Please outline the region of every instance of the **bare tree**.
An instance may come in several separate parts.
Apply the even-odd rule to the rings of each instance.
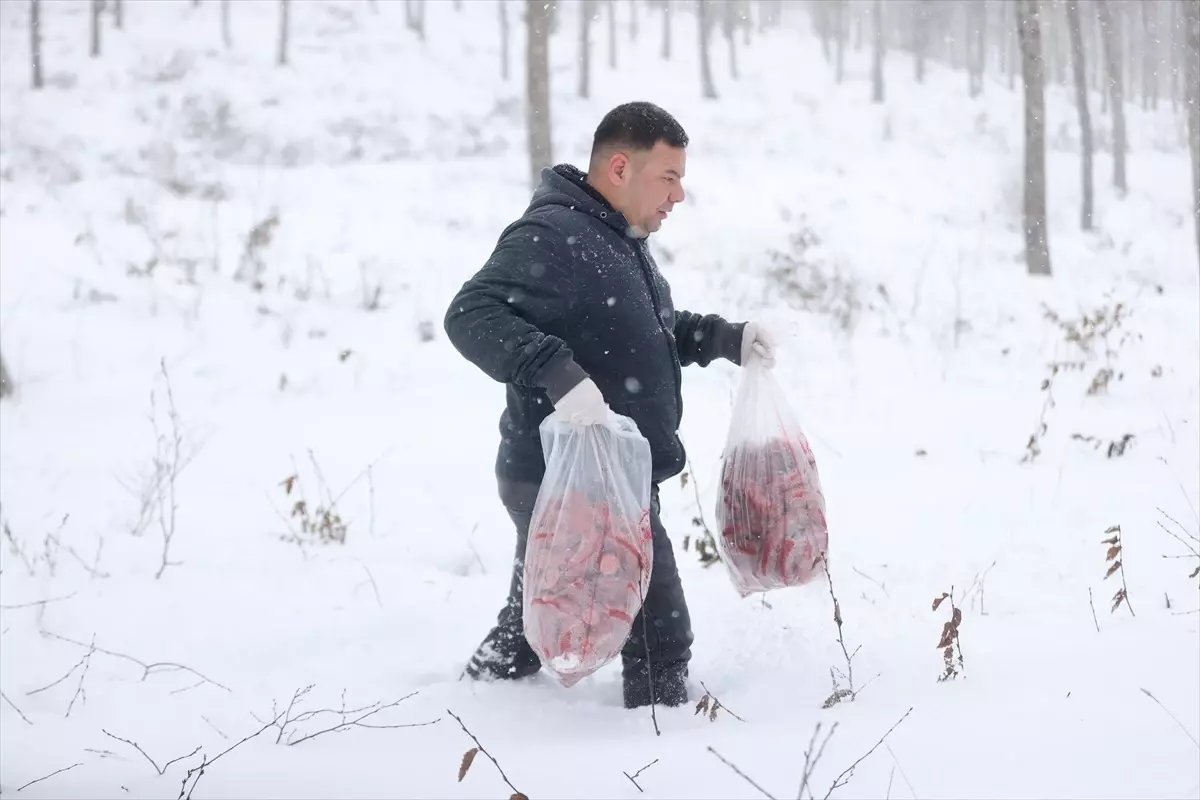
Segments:
[[[1193,213],[1196,232],[1198,257],[1200,257],[1200,0],[1187,0],[1182,9],[1183,22],[1186,29],[1184,33],[1186,48],[1186,55],[1184,62],[1187,70],[1184,78],[1187,95],[1185,99],[1188,109],[1188,127],[1192,172],[1193,200]]]
[[[835,81],[839,84],[843,83],[845,73],[844,66],[846,43],[848,36],[848,0],[831,0],[832,4],[830,8],[831,21],[834,27],[835,45]]]
[[[966,5],[965,22],[966,59],[969,82],[969,96],[975,98],[983,91],[983,77],[987,53],[986,48],[987,5],[986,0],[973,0]]]
[[[231,10],[231,0],[221,0],[221,25],[222,41],[225,48],[230,50],[232,47]]]
[[[1092,229],[1093,205],[1093,147],[1091,121],[1089,108],[1085,53],[1080,15],[1077,0],[1066,0],[1066,11],[1071,48],[1071,56],[1080,129],[1082,172],[1082,189],[1081,228],[1086,231]]]
[[[34,90],[41,90],[44,86],[41,51],[41,0],[31,0],[30,17],[31,50],[32,86]]]
[[[288,61],[289,26],[290,8],[290,0],[280,0],[280,26],[278,40],[278,46],[277,65],[282,66],[287,65]]]
[[[872,74],[872,102],[879,103],[884,103],[884,87],[883,68],[885,43],[884,24],[884,8],[882,0],[874,0],[872,12],[874,31]]]
[[[11,378],[3,359],[2,353],[0,353],[0,399],[10,397],[13,392],[13,386]]]
[[[708,11],[708,3],[703,0],[697,0],[697,23],[699,43],[702,92],[703,97],[707,99],[716,99],[717,97],[711,69],[709,39],[711,24]]]
[[[415,33],[420,41],[424,41],[426,37],[425,20],[425,0],[405,0],[405,4],[406,26]]]
[[[1171,10],[1170,35],[1170,92],[1173,111],[1177,111],[1180,97],[1180,76],[1185,67],[1181,55],[1185,48],[1181,45],[1182,40],[1179,33],[1183,25],[1180,13],[1181,2],[1169,2]]]
[[[915,80],[919,83],[923,83],[925,77],[927,50],[929,45],[931,21],[933,13],[932,0],[915,0],[915,7],[912,14],[914,67]]]
[[[670,60],[671,54],[672,32],[671,34],[672,4],[668,0],[664,0],[662,7],[663,15],[661,57],[665,60]]]
[[[1039,12],[1039,0],[1018,0],[1016,9],[1024,91],[1025,170],[1024,179],[1024,217],[1026,262],[1029,275],[1051,275],[1051,269],[1046,214],[1046,202],[1044,70]]]
[[[630,10],[630,35],[632,41],[637,42],[639,30],[638,17],[638,0],[629,0]]]
[[[617,67],[617,32],[616,9],[616,0],[607,0],[607,8],[609,35],[609,48],[608,52],[609,60],[609,68],[615,70]]]
[[[736,19],[737,9],[734,2],[726,0],[723,7],[724,11],[722,22],[723,32],[727,42],[729,55],[731,76],[734,80],[738,79],[737,45],[736,36]]]
[[[507,82],[510,77],[510,27],[507,12],[507,0],[497,0],[499,15],[501,38],[501,65],[502,79]]]
[[[550,22],[548,4],[543,0],[525,0],[525,16],[527,37],[526,58],[526,75],[527,85],[526,110],[532,187],[539,184],[541,170],[553,163],[551,124],[549,51]]]
[[[90,55],[93,59],[99,57],[101,53],[101,21],[104,7],[103,0],[92,0],[91,5],[90,32]]]
[[[123,0],[112,0],[112,7],[114,27],[118,30],[123,30]]]
[[[578,95],[582,98],[588,98],[590,85],[590,25],[593,12],[593,0],[582,0],[578,3],[579,17],[579,47],[580,51],[579,60],[580,70],[579,74]]]
[[[812,24],[820,39],[824,58],[827,64],[832,61],[831,50],[830,32],[831,26],[830,21],[831,13],[830,4],[836,0],[811,0],[810,8]]]
[[[1103,39],[1106,59],[1113,123],[1113,184],[1122,195],[1127,191],[1126,162],[1126,135],[1122,70],[1120,42],[1121,33],[1111,7],[1109,0],[1095,0]]]
[[[1143,17],[1143,37],[1142,44],[1143,66],[1142,70],[1143,108],[1149,110],[1158,110],[1158,86],[1160,50],[1158,44],[1158,20],[1156,0],[1140,4]]]

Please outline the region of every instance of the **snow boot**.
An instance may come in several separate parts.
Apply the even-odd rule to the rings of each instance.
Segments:
[[[624,708],[633,709],[653,704],[671,707],[683,705],[689,701],[687,684],[688,674],[688,661],[649,662],[644,659],[624,657],[622,668]]]
[[[514,630],[511,626],[496,626],[485,638],[470,659],[463,674],[475,680],[516,680],[536,674],[542,667],[540,660],[519,628]]]

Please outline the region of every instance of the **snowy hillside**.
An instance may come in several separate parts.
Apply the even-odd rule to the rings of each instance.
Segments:
[[[277,2],[233,2],[231,50],[222,47],[218,2],[126,2],[124,31],[106,27],[102,58],[87,57],[88,2],[42,2],[46,89],[29,90],[28,3],[0,2],[0,346],[17,391],[0,406],[0,793],[7,797],[176,797],[183,783],[201,797],[656,798],[794,797],[816,727],[838,726],[810,776],[813,795],[838,797],[1200,797],[1200,582],[1193,575],[1200,522],[1200,290],[1181,114],[1130,107],[1129,196],[1111,190],[1109,150],[1096,154],[1096,231],[1079,233],[1078,131],[1070,94],[1048,88],[1049,217],[1054,277],[1026,276],[1021,225],[1022,102],[999,78],[970,100],[965,74],[934,63],[920,86],[904,53],[888,55],[886,103],[870,104],[869,51],[851,51],[839,87],[803,12],[787,8],[781,28],[754,34],[731,80],[722,39],[713,39],[718,101],[700,99],[694,15],[675,13],[673,59],[659,58],[659,16],[642,7],[638,42],[622,34],[616,71],[607,66],[607,23],[594,26],[591,98],[576,96],[577,4],[565,2],[552,49],[554,159],[584,165],[595,124],[616,103],[645,98],[670,109],[689,132],[687,199],[651,243],[679,307],[772,323],[782,336],[779,376],[814,447],[828,504],[832,570],[858,697],[825,709],[833,670],[847,671],[826,583],[740,600],[721,568],[705,569],[685,542],[699,513],[709,522],[738,369],[727,363],[685,370],[683,431],[694,471],[663,488],[663,504],[694,620],[693,701],[710,692],[738,716],[658,708],[658,737],[649,713],[624,711],[615,664],[567,691],[544,675],[521,685],[479,685],[457,680],[507,592],[514,537],[492,475],[504,391],[458,355],[441,331],[446,304],[528,202],[522,26],[512,3],[512,76],[501,78],[498,10],[487,0],[428,2],[425,42],[405,28],[403,3],[315,0],[293,3],[290,65],[275,66]],[[962,675],[942,682],[941,638],[951,593],[961,614]],[[1109,528],[1119,524],[1122,567],[1106,579]],[[503,770],[481,755],[459,782],[461,756],[474,745],[465,725]],[[1108,143],[1109,116],[1096,115],[1097,141]],[[302,491],[309,515],[288,516]]]

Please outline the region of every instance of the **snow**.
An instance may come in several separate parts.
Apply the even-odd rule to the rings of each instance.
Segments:
[[[711,748],[779,798],[796,792],[814,725],[838,725],[811,777],[818,796],[912,709],[833,797],[1200,797],[1200,597],[1183,541],[1200,530],[1200,294],[1180,115],[1128,106],[1130,195],[1111,190],[1109,153],[1096,155],[1096,231],[1078,233],[1077,117],[1066,89],[1047,93],[1052,280],[1030,280],[1021,261],[1021,101],[992,75],[980,99],[967,98],[965,74],[932,64],[919,86],[903,53],[887,56],[887,103],[870,105],[869,52],[848,52],[845,83],[838,87],[799,11],[739,54],[740,81],[728,80],[722,39],[713,38],[718,102],[700,99],[692,14],[674,13],[674,60],[658,59],[659,16],[639,8],[639,43],[621,42],[618,71],[593,63],[591,99],[576,97],[576,25],[568,9],[552,47],[555,159],[583,165],[595,123],[615,103],[644,98],[668,107],[689,132],[687,198],[650,242],[679,307],[768,323],[779,336],[778,376],[815,451],[831,523],[831,566],[859,696],[825,710],[831,667],[846,668],[825,583],[740,601],[728,578],[682,548],[698,506],[709,520],[738,369],[727,363],[685,370],[685,437],[694,474],[663,486],[663,513],[680,564],[694,627],[693,701],[709,690],[741,718],[658,708],[656,737],[649,712],[622,709],[617,664],[565,690],[546,675],[516,686],[458,680],[506,594],[515,537],[496,495],[493,468],[503,390],[454,353],[439,327],[447,302],[528,202],[520,25],[514,24],[512,79],[500,78],[497,12],[490,2],[427,3],[427,42],[404,29],[402,3],[294,2],[290,66],[274,67],[275,2],[233,3],[233,50],[221,48],[219,3],[125,3],[125,31],[106,29],[101,59],[87,58],[87,2],[42,3],[47,89],[29,91],[27,4],[0,3],[0,333],[18,395],[0,404],[0,690],[0,791],[28,797],[175,797],[187,771],[261,729],[297,699],[283,733],[272,726],[205,769],[193,797],[492,797],[512,794],[490,761],[479,758],[461,783],[455,777],[472,732],[528,797],[641,797],[629,774],[649,798],[759,796]],[[175,455],[168,382],[182,437],[168,567],[155,504],[140,527],[141,494],[156,459]],[[1069,320],[1121,301],[1130,316],[1086,354],[1045,317],[1047,307]],[[931,602],[955,587],[965,675],[942,683],[939,638],[950,611]],[[1021,463],[1042,411],[1051,361],[1085,361],[1085,369],[1055,374],[1038,458]],[[1124,571],[1105,580],[1107,529],[1120,524]],[[285,745],[404,698],[360,722],[413,728],[352,728]],[[1106,393],[1086,394],[1098,369],[1115,369]],[[248,252],[249,232],[275,214],[278,220]],[[1109,611],[1121,579],[1133,607]],[[312,531],[290,512],[302,492]],[[1134,437],[1122,456],[1105,455],[1127,433]],[[320,520],[332,497],[341,522]]]

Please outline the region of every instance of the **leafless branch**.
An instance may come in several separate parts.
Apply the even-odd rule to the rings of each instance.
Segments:
[[[218,728],[205,716],[201,714],[201,718],[215,731],[220,735],[223,739],[228,740],[229,737],[222,731]]]
[[[1098,624],[1098,620],[1095,609],[1093,600],[1093,596],[1091,588],[1089,586],[1088,590],[1089,598],[1089,603],[1093,616],[1095,626],[1098,633],[1101,631]]]
[[[1156,520],[1156,524],[1165,532],[1170,536],[1181,543],[1184,547],[1188,549],[1192,556],[1200,557],[1200,551],[1197,550],[1196,546],[1186,540],[1170,529],[1160,521]]]
[[[160,368],[165,382],[168,405],[167,417],[171,425],[171,434],[169,439],[159,430],[156,405],[153,392],[151,396],[152,420],[156,441],[156,465],[159,522],[163,538],[162,561],[154,578],[159,579],[167,567],[179,564],[169,561],[169,548],[176,531],[176,481],[181,472],[183,441],[180,419],[175,403],[165,357],[160,359]]]
[[[860,570],[856,567],[852,567],[853,571],[871,582],[880,588],[880,589],[890,600],[890,596],[887,591],[885,585],[864,572]]]
[[[64,681],[72,675],[78,669],[87,663],[95,649],[94,642],[91,646],[79,644],[85,647],[89,647],[88,652],[77,662],[72,667],[68,672],[51,683],[37,689],[27,692],[25,696],[32,696],[48,690],[56,686]]]
[[[1189,531],[1180,523],[1161,508],[1156,507],[1160,514],[1161,514],[1180,529],[1187,537],[1200,544],[1200,534],[1193,533]],[[1187,496],[1185,492],[1185,499]]]
[[[133,657],[96,646],[94,651],[130,662],[142,667],[144,671],[141,681],[145,681],[152,673],[171,671],[186,671],[207,682],[231,694],[232,690],[189,667],[173,662],[163,662],[147,663]],[[42,634],[68,643],[83,647],[90,647],[88,645],[58,634],[42,630]]]
[[[135,742],[112,734],[106,730],[102,728],[103,733],[113,739],[127,744],[131,746],[141,754],[154,768],[160,777],[173,764],[192,756],[201,749],[199,745],[194,750],[187,754],[171,760],[161,767]]]
[[[88,651],[83,660],[83,669],[76,692],[72,697],[67,710],[65,717],[69,718],[76,699],[81,698],[84,704],[86,701],[86,695],[83,689],[83,684],[90,666],[90,661],[91,657],[95,651],[95,634],[93,634],[92,640]]]
[[[280,717],[276,716],[272,721],[265,724],[258,731],[245,737],[219,754],[211,760],[202,755],[202,761],[199,765],[188,770],[183,780],[178,798],[182,800],[186,797],[190,798],[192,792],[206,768],[212,765],[222,757],[246,742],[257,737],[270,728],[276,725]],[[187,787],[187,781],[195,775],[190,791]]]
[[[4,538],[8,540],[12,553],[20,558],[26,567],[28,573],[32,578],[35,574],[34,567],[25,553],[23,548],[17,543],[7,522],[5,521],[0,526],[0,531],[2,531]]]
[[[821,723],[816,724],[808,747],[804,752],[805,759],[801,782],[797,795],[797,800],[803,800],[805,790],[808,789],[810,800],[812,796],[812,792],[809,786],[813,772],[823,753],[826,746],[836,731],[839,723],[835,722],[821,743],[819,749],[816,749],[816,744],[821,728]]]
[[[19,707],[14,704],[3,692],[0,692],[0,699],[2,699],[17,712],[20,717],[28,724],[32,726],[33,724],[24,714]]]
[[[372,587],[379,608],[383,609],[383,605],[377,584],[372,574],[366,564],[360,561],[358,561],[366,573]]]
[[[69,770],[82,765],[81,763],[75,763],[68,767],[63,768],[40,778],[34,780],[18,788],[17,791],[19,792],[32,785],[48,779]]]
[[[478,739],[465,725],[461,719],[447,708],[447,713],[456,720],[465,733],[470,737],[481,752],[492,762],[498,771],[501,777],[516,796],[522,794],[512,783],[507,777],[497,761],[483,746]]]
[[[367,708],[371,709],[352,720],[346,721],[344,715],[352,712],[343,712],[343,721],[337,725],[304,736],[294,741],[289,741],[287,745],[294,746],[326,733],[343,731],[355,727],[378,729],[390,729],[420,727],[431,725],[440,722],[440,718],[431,721],[416,723],[393,724],[389,725],[367,724],[362,721],[382,711],[395,707],[417,693],[415,691],[393,702],[385,705],[374,704]]]
[[[1168,709],[1147,689],[1141,688],[1142,693],[1151,699],[1163,709],[1189,738],[1198,749],[1200,749],[1200,743],[1195,736],[1191,734],[1175,715]]]
[[[885,742],[884,746],[888,751],[892,758],[896,769],[898,769],[911,794],[914,799],[917,797],[917,793],[910,782],[902,765],[891,748],[889,744]]]
[[[10,605],[0,605],[0,609],[7,610],[14,610],[38,606],[44,606],[50,603],[59,602],[71,599],[76,596],[79,592],[73,592],[68,595],[50,598],[18,604]]]
[[[713,748],[710,746],[706,749],[719,759],[723,763],[763,795],[770,800],[777,800],[773,796],[743,772],[735,765],[723,757]]]
[[[855,768],[863,761],[870,756],[903,721],[907,718],[913,709],[911,706],[902,717],[890,728],[884,734],[876,744],[862,756],[850,765],[834,782],[824,797],[826,800],[839,788],[846,785],[853,776]]]
[[[843,620],[839,601],[836,595],[832,580],[832,572],[830,568],[826,553],[822,552],[819,557],[819,562],[824,564],[824,569],[834,610],[834,619],[837,629],[837,639],[843,653],[847,667],[846,677],[848,686],[843,689],[838,687],[836,679],[833,679],[833,692],[823,705],[826,709],[831,707],[847,696],[852,702],[856,697],[857,691],[854,685],[852,663],[853,655],[848,650],[844,640]],[[855,654],[859,651],[856,647]]]
[[[657,763],[659,759],[656,759],[651,762],[640,769],[632,775],[630,775],[626,772],[622,772],[640,792],[644,793],[644,791],[636,781],[636,778],[642,774],[647,769]]]

